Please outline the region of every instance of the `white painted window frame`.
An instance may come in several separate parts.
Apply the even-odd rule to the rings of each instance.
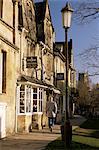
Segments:
[[[37,87],[36,86],[37,90],[37,112],[33,112],[33,89],[31,86],[31,93],[30,91],[31,97],[31,111],[30,112],[26,112],[26,103],[27,98],[26,95],[27,85],[23,85],[25,86],[25,94],[24,103],[25,107],[24,105],[25,109],[25,111],[22,113],[20,113],[20,91],[21,83],[18,87],[17,85],[17,114],[20,115],[27,115],[38,114],[42,114],[43,113],[43,97],[44,99],[43,92],[43,88]],[[41,100],[42,102],[42,112],[40,111],[39,110],[39,101],[40,103],[40,107],[41,105]],[[40,97],[39,99],[39,89],[40,91],[40,96],[41,98],[41,91],[42,93],[42,100]],[[41,108],[40,109],[41,111]]]

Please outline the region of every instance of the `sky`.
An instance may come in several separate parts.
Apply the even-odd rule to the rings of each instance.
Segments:
[[[72,22],[71,26],[68,31],[68,41],[71,37],[73,39],[73,43],[74,57],[74,63],[77,73],[80,72],[84,72],[88,71],[88,67],[87,69],[86,66],[83,61],[78,55],[78,54],[86,49],[88,49],[92,44],[97,42],[96,39],[99,39],[99,19],[95,20],[88,24],[83,25],[79,25],[75,22],[73,20],[73,16],[72,18]],[[62,25],[62,19],[61,10],[66,4],[66,0],[49,0],[50,11],[53,25],[55,30],[56,36],[56,41],[64,41],[65,39],[65,32]],[[99,76],[95,76],[97,77],[91,77],[91,81],[94,83],[99,83]],[[75,4],[78,3],[79,0],[71,0],[76,2],[75,3]],[[34,0],[37,1],[43,1],[41,0]]]

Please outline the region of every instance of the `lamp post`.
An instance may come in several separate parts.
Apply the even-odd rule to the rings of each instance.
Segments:
[[[68,30],[70,27],[71,23],[71,19],[73,11],[73,10],[68,2],[67,2],[65,7],[61,10],[62,13],[62,17],[63,27],[65,30],[65,55],[66,59],[65,63],[66,73],[66,91],[65,96],[66,94],[65,109],[65,114],[64,129],[64,137],[63,135],[64,139],[62,140],[64,140],[67,147],[70,147],[70,145],[72,138],[72,128],[70,124],[68,110],[68,99],[69,95],[68,86],[68,71],[69,67],[68,54],[68,35],[67,37]]]

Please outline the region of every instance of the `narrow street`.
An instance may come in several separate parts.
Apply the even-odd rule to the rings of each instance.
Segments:
[[[21,134],[16,134],[12,136],[9,136],[9,137],[2,140],[0,140],[0,150],[41,150],[50,142],[54,140],[59,137],[60,137],[59,125],[57,130],[57,126],[55,127],[54,128],[54,129],[52,133],[49,133],[51,132],[47,129],[49,128],[44,129],[44,131],[37,131],[35,130],[34,132],[26,134],[25,133]]]
[[[60,131],[60,125],[55,125],[53,128],[52,134],[46,126],[43,130],[39,131],[40,130],[33,130],[33,132],[32,133],[24,134],[26,133],[20,134],[19,133],[12,136],[10,136],[2,140],[0,140],[0,150],[40,150],[44,149],[45,146],[52,141],[53,141],[59,137],[61,136]],[[85,118],[80,116],[75,116],[72,120],[71,118],[71,122],[73,126],[72,127],[73,129],[78,128],[76,127],[85,121]]]

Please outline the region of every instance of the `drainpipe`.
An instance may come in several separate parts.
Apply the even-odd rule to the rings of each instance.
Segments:
[[[43,64],[44,66],[43,61],[43,51],[47,48],[45,44],[42,43],[44,42],[40,42],[41,46],[43,46],[43,48],[41,50],[41,80],[43,81],[44,80],[43,75],[44,71]]]

